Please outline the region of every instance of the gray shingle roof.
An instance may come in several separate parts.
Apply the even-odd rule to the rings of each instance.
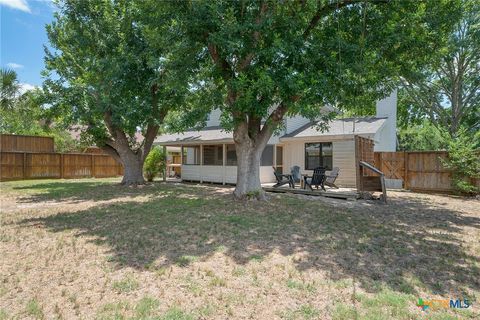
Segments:
[[[387,118],[385,117],[367,117],[363,118],[349,118],[332,120],[328,125],[328,129],[323,132],[318,130],[317,122],[311,122],[290,133],[283,136],[280,138],[293,138],[312,137],[326,135],[324,136],[337,135],[364,134],[375,134],[384,124]]]
[[[198,143],[202,141],[218,141],[233,140],[233,136],[231,132],[225,132],[221,127],[217,126],[213,126],[211,127],[207,127],[199,131],[188,131],[183,133],[175,134],[165,134],[157,137],[154,142],[156,144],[166,144],[170,143],[175,144],[179,144]]]
[[[316,122],[311,122],[290,133],[285,135],[280,138],[297,138],[321,136],[359,134],[375,134],[383,125],[387,118],[368,117],[364,118],[354,118],[336,119],[330,122],[328,130],[324,132],[317,130]],[[188,144],[193,144],[206,141],[217,142],[233,142],[233,137],[232,132],[225,132],[220,126],[207,127],[199,131],[189,131],[177,134],[165,134],[157,137],[154,142],[156,144],[169,144],[173,145]],[[355,126],[355,132],[353,129]]]

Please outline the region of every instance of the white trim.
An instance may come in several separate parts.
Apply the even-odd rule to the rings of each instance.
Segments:
[[[200,144],[200,173],[199,171],[200,179],[200,183],[203,183],[203,144]]]
[[[226,146],[225,142],[222,146],[222,184],[225,185],[226,181]]]

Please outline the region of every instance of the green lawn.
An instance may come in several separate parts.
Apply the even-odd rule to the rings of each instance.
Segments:
[[[326,201],[284,194],[271,194],[267,202],[234,202],[229,188],[188,184],[156,183],[138,188],[121,187],[116,179],[86,179],[82,180],[44,180],[1,183],[0,268],[0,319],[53,319],[220,319],[233,318],[258,319],[473,319],[479,316],[480,278],[480,201],[443,196],[432,196],[409,193],[391,193],[389,205],[363,201]],[[422,311],[415,305],[418,299],[468,299],[473,306],[465,310],[454,309]]]

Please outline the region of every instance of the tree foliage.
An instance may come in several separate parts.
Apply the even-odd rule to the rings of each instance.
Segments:
[[[124,183],[135,184],[143,182],[142,167],[160,127],[169,110],[181,107],[184,94],[188,88],[183,81],[185,73],[176,72],[175,61],[169,54],[163,32],[157,36],[155,44],[147,39],[148,29],[143,18],[146,14],[138,8],[137,1],[115,0],[100,0],[84,1],[64,0],[59,3],[59,9],[53,22],[47,26],[47,32],[53,51],[46,50],[46,63],[49,74],[45,86],[50,95],[52,105],[59,113],[64,115],[67,122],[81,125],[86,135],[96,144],[123,163],[125,170]],[[137,141],[139,129],[144,139]]]
[[[3,110],[10,109],[16,99],[20,93],[20,86],[16,72],[13,70],[4,68],[0,68],[0,83],[1,87],[0,94],[0,106]]]
[[[480,179],[480,131],[477,131],[473,136],[463,128],[459,132],[455,137],[447,136],[448,158],[443,163],[445,167],[451,170],[452,174],[452,185],[459,193],[472,195],[480,193],[480,188],[475,185],[474,179]]]
[[[422,119],[428,119],[438,128],[446,129],[451,136],[455,137],[462,127],[472,134],[480,129],[480,10],[480,3],[475,0],[462,0],[462,17],[448,37],[448,41],[432,55],[432,61],[414,70],[403,78],[400,103],[402,120],[405,124],[422,122]]]
[[[69,133],[63,126],[53,123],[48,111],[45,107],[45,102],[42,90],[38,88],[21,93],[17,78],[16,71],[2,69],[0,72],[2,86],[1,89],[2,103],[0,109],[0,133],[6,134],[29,135],[48,136],[54,138],[55,150],[58,152],[63,152],[76,151],[81,147],[78,142],[73,139]]]
[[[397,135],[398,139],[398,149],[404,151],[418,151],[441,150],[446,150],[447,144],[445,130],[438,128],[431,124],[429,120],[425,120],[418,124],[413,124],[405,128],[399,128]]]

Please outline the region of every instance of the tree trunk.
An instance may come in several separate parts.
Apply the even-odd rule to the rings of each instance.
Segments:
[[[130,148],[126,147],[126,148],[122,150],[118,150],[119,156],[124,168],[124,175],[121,184],[124,185],[140,185],[145,183],[145,180],[143,176],[143,171],[144,157],[142,157],[141,153],[137,153],[133,152]]]
[[[260,177],[260,159],[264,146],[261,148],[256,147],[246,141],[242,143],[236,143],[237,163],[237,178],[236,187],[233,194],[238,199],[245,199],[254,198],[260,200],[265,200],[265,194],[261,186]]]
[[[250,199],[265,200],[265,193],[261,187],[260,176],[260,162],[262,153],[272,133],[271,130],[264,132],[260,132],[260,128],[259,124],[255,129],[252,125],[249,129],[249,124],[245,121],[237,126],[234,130],[233,135],[236,147],[237,161],[237,180],[236,187],[233,194],[236,199]]]

